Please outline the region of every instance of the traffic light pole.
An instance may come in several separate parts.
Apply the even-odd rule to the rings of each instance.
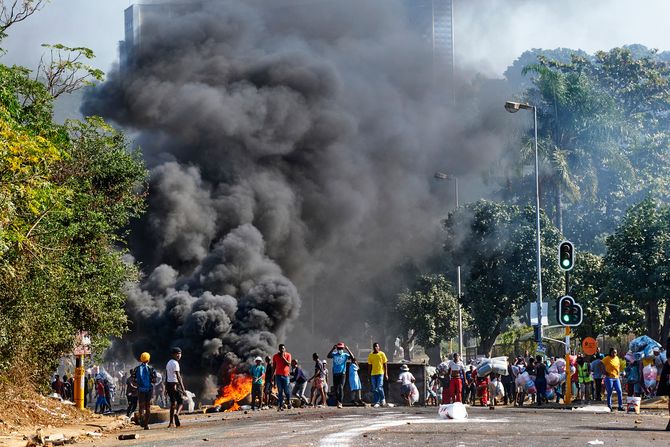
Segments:
[[[572,379],[570,357],[570,342],[571,330],[570,326],[565,326],[565,342],[566,354],[565,358],[566,362],[566,387],[564,395],[564,404],[571,404],[572,398]],[[567,270],[565,273],[565,283],[566,295],[569,295],[569,273]]]
[[[566,387],[564,395],[564,404],[571,404],[572,398],[572,377],[570,359],[570,342],[571,328],[568,326],[565,327],[566,345],[566,354],[565,358],[566,362]]]

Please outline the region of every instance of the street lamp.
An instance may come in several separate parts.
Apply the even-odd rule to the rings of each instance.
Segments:
[[[534,137],[535,159],[536,207],[536,240],[537,262],[537,306],[539,343],[541,344],[543,335],[542,324],[542,297],[541,274],[541,256],[540,233],[540,208],[539,185],[539,171],[538,146],[537,107],[526,103],[507,101],[504,106],[507,111],[511,113],[515,113],[522,109],[527,110],[532,110],[534,118]]]
[[[461,294],[461,267],[459,264],[457,267],[457,283],[458,305],[458,320],[459,342],[459,352],[462,357],[465,353],[463,351],[463,334],[462,321]],[[448,180],[453,179],[455,182],[455,207],[458,208],[459,206],[459,198],[458,179],[456,176],[447,174],[442,172],[436,172],[434,176],[436,179],[443,180]]]

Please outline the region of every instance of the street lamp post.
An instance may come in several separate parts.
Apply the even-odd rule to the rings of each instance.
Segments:
[[[462,357],[465,353],[463,351],[463,335],[462,320],[461,293],[461,268],[460,263],[457,267],[457,279],[458,313],[458,320],[459,342],[459,352]],[[458,178],[455,176],[447,174],[440,172],[435,172],[435,179],[448,180],[453,178],[455,182],[455,204],[456,210],[459,206],[459,197]]]
[[[543,335],[542,322],[542,300],[541,265],[540,218],[539,174],[538,141],[537,109],[535,106],[525,103],[507,101],[504,108],[511,113],[515,113],[522,109],[527,110],[532,110],[534,119],[534,138],[535,160],[535,175],[536,197],[536,225],[537,277],[537,299],[538,331],[539,343],[541,343]]]

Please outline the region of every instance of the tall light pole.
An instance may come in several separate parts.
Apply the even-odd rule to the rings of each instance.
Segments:
[[[458,305],[458,320],[459,342],[459,352],[461,356],[464,356],[463,347],[463,335],[462,320],[461,293],[461,268],[460,263],[457,267],[457,283]],[[437,179],[444,180],[448,180],[453,178],[455,182],[455,204],[456,210],[459,206],[459,196],[458,179],[456,176],[443,173],[444,172],[436,172],[434,176]]]
[[[515,113],[522,109],[527,110],[532,110],[534,118],[534,138],[535,160],[536,206],[536,240],[537,262],[537,300],[538,330],[539,343],[541,344],[543,335],[542,322],[542,294],[541,271],[540,215],[539,177],[538,141],[537,109],[535,106],[525,103],[507,101],[504,106],[507,111],[511,113]]]

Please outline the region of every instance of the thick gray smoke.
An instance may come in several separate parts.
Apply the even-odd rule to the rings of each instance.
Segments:
[[[463,176],[496,156],[501,146],[497,120],[478,115],[473,103],[455,119],[447,108],[452,94],[434,81],[431,48],[419,34],[410,30],[400,1],[353,1],[297,2],[306,6],[283,7],[284,2],[194,2],[183,12],[143,24],[141,43],[127,69],[111,74],[109,81],[87,97],[83,112],[102,115],[135,132],[151,170],[148,216],[133,229],[132,250],[147,275],[139,288],[129,293],[128,313],[134,325],[128,339],[134,353],[149,348],[163,359],[171,344],[185,347],[185,376],[193,378],[216,372],[225,356],[242,361],[270,351],[290,333],[304,352],[328,348],[319,341],[368,336],[365,345],[375,333],[363,334],[363,322],[379,323],[382,317],[374,302],[380,290],[393,291],[399,264],[420,264],[441,249],[439,220],[450,197],[447,184],[436,187],[431,175],[440,168]],[[499,102],[486,113],[504,116]],[[308,311],[298,319],[301,300]]]

